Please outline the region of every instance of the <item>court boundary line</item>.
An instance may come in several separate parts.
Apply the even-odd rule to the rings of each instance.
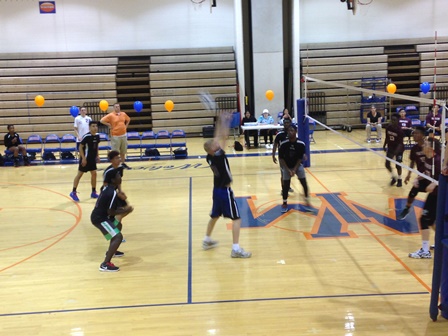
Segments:
[[[20,316],[49,314],[68,313],[85,312],[120,309],[135,309],[139,308],[162,307],[176,306],[195,305],[214,304],[237,303],[264,302],[275,301],[290,301],[295,300],[318,299],[348,298],[365,297],[385,297],[396,296],[419,295],[429,295],[429,292],[425,291],[426,292],[401,292],[361,294],[340,294],[332,295],[310,296],[304,296],[268,298],[241,299],[233,300],[200,301],[190,303],[186,302],[163,303],[159,304],[149,304],[131,305],[82,308],[56,310],[36,311],[26,312],[8,313],[0,314],[0,318],[5,317]]]

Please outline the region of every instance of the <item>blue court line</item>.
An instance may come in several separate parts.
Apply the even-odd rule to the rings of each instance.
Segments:
[[[83,308],[59,310],[36,311],[32,312],[21,312],[0,314],[0,317],[22,316],[31,315],[54,314],[59,313],[82,312],[107,310],[120,309],[146,308],[155,307],[182,306],[190,304],[195,305],[213,304],[232,303],[245,303],[256,302],[279,301],[314,299],[324,299],[343,298],[366,297],[398,296],[407,295],[429,295],[429,292],[396,292],[398,293],[366,294],[348,294],[316,296],[300,296],[294,297],[272,298],[243,299],[239,300],[200,301],[188,303],[186,302],[169,303],[157,304],[144,304],[138,305],[116,306],[89,308]]]
[[[192,204],[192,177],[190,177],[189,180],[189,222],[188,243],[188,280],[187,285],[188,289],[187,298],[187,303],[192,303],[192,211],[193,213]]]

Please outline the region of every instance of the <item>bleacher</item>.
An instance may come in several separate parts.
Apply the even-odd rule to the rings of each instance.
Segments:
[[[147,50],[17,54],[0,54],[0,130],[7,132],[6,125],[13,124],[24,141],[31,135],[40,135],[43,139],[50,134],[55,134],[59,137],[69,133],[73,134],[73,118],[70,114],[70,106],[86,106],[94,120],[99,120],[103,113],[98,107],[99,101],[105,99],[111,105],[118,101],[123,109],[132,118],[128,130],[140,132],[182,129],[187,136],[200,136],[203,127],[214,123],[215,111],[210,111],[201,103],[200,92],[209,92],[212,97],[236,97],[237,93],[236,67],[233,47],[205,48]],[[45,99],[45,104],[39,108],[34,102],[35,95],[42,95]],[[170,113],[165,110],[164,104],[167,99],[174,101],[175,107]],[[143,103],[143,110],[139,113],[133,109],[133,104],[137,99]]]

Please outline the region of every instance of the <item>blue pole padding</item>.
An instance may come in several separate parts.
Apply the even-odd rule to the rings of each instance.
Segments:
[[[448,224],[445,220],[445,209],[448,204],[447,191],[447,177],[443,175],[440,175],[439,179],[436,224],[435,241],[434,260],[431,297],[429,311],[430,317],[433,321],[437,320],[439,305],[438,307],[439,297],[439,288],[440,290],[441,306],[440,306],[443,318],[448,318],[448,267],[443,267],[444,262],[444,258],[448,258],[448,248],[443,246],[442,241],[447,237],[448,231]]]
[[[305,103],[306,103],[305,99],[297,99],[297,115],[298,133],[298,137],[305,145],[306,150],[307,160],[303,162],[303,167],[310,167],[311,163],[310,152],[309,127],[309,122],[305,115]]]

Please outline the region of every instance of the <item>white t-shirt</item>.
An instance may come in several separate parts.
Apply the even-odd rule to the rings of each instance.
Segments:
[[[78,115],[74,120],[74,127],[76,127],[78,131],[79,138],[77,138],[77,142],[80,142],[85,134],[89,132],[89,124],[92,119],[88,116],[83,117],[80,115]]]

